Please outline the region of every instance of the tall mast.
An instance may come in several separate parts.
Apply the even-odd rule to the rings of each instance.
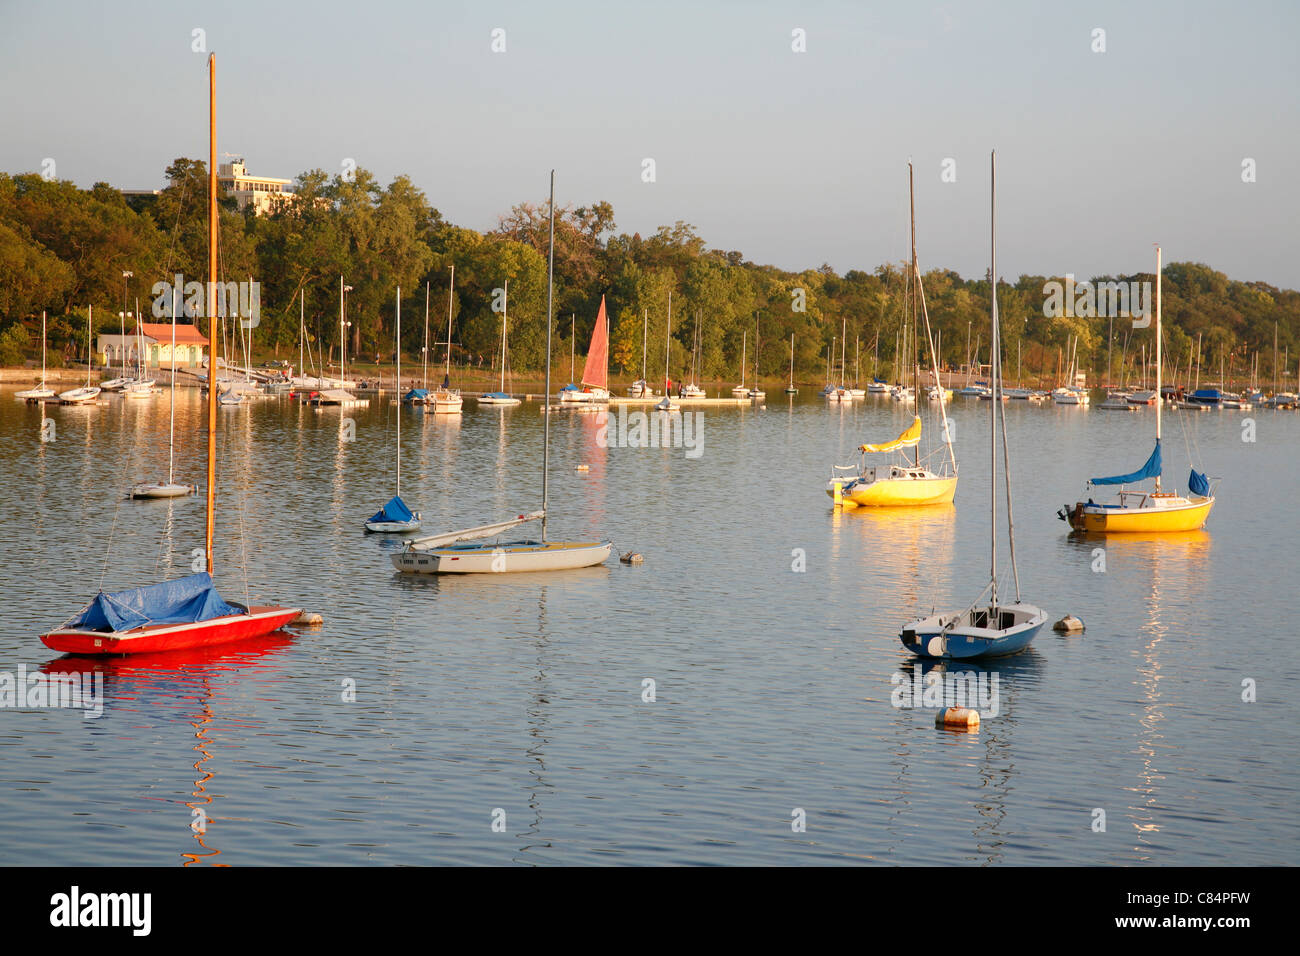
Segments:
[[[452,263],[450,268],[449,289],[448,320],[448,331],[445,375],[446,387],[450,386],[449,376],[450,370],[450,347],[451,343],[450,339],[452,328],[452,313],[454,297],[454,263]]]
[[[304,363],[305,323],[305,288],[300,291],[300,354],[299,373],[301,377],[305,372]]]
[[[794,359],[794,333],[791,334],[791,356],[790,379],[790,386],[793,387]]]
[[[918,298],[919,270],[916,250],[915,229],[914,176],[912,164],[909,162],[909,211],[911,254],[912,321],[912,348],[913,384],[916,402],[920,403],[920,360],[918,316]],[[916,462],[919,468],[919,444],[915,448]]]
[[[170,403],[169,444],[169,470],[168,485],[173,484],[174,472],[174,442],[175,408],[176,354],[176,297],[177,291],[173,286],[172,295],[172,333],[171,356],[172,360],[171,375]],[[139,309],[137,300],[137,327],[139,327]]]
[[[669,389],[670,336],[671,334],[671,309],[672,289],[668,289],[668,306],[665,339],[665,396],[670,398]]]
[[[429,324],[430,283],[426,280],[426,293],[424,333],[422,355],[422,388],[427,391],[427,371]]]
[[[645,381],[647,353],[648,325],[648,308],[643,308],[643,356],[641,380],[644,386]]]
[[[207,307],[209,318],[209,340],[210,344],[207,435],[207,483],[205,537],[206,569],[212,575],[216,496],[216,461],[217,373],[215,351],[212,346],[217,340],[217,315],[214,292],[217,280],[217,183],[215,54],[209,54],[210,116],[210,141],[208,175],[208,266]]]
[[[747,354],[746,348],[747,344],[747,330],[743,330],[742,335],[742,358],[741,371],[742,373],[740,386],[743,387]]]
[[[991,266],[990,270],[991,288],[991,382],[992,392],[990,430],[991,474],[990,486],[991,496],[990,542],[991,546],[991,609],[996,613],[997,603],[997,461],[996,450],[997,421],[1000,402],[998,375],[998,358],[1000,349],[996,287],[997,278],[996,259],[996,152],[991,157]]]
[[[571,313],[571,368],[570,383],[575,382],[576,368],[576,313]]]
[[[401,289],[398,285],[396,299],[395,330],[396,354],[395,369],[397,384],[398,399],[396,422],[396,496],[400,497],[401,426],[401,400],[400,357],[400,317]]]
[[[93,319],[93,305],[88,305],[88,324],[87,347],[87,380],[86,387],[89,388],[91,383],[92,361],[91,343]]]
[[[501,366],[500,391],[504,393],[505,377],[505,371],[507,340],[508,306],[508,278],[504,283],[503,308],[502,355]],[[449,327],[449,340],[450,338],[450,325]]]
[[[1162,362],[1161,303],[1161,247],[1156,243],[1157,266],[1156,271],[1156,318],[1155,329],[1156,343],[1155,347],[1156,381],[1156,441],[1158,446],[1161,440],[1161,414],[1163,401],[1161,393],[1162,373],[1161,366]],[[1155,490],[1158,494],[1161,489],[1160,475],[1158,473],[1155,477]]]
[[[544,442],[542,496],[542,542],[545,543],[547,526],[547,481],[549,454],[551,336],[553,297],[554,231],[554,171],[552,168],[550,180],[550,196],[548,205],[549,221],[547,304],[546,366],[544,411]]]
[[[46,311],[42,310],[42,370],[41,387],[45,388],[46,376],[47,372],[46,365]],[[1275,361],[1274,365],[1276,371],[1276,346],[1275,349]]]

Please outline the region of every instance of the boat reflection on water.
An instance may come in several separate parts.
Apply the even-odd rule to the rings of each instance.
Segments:
[[[897,670],[908,684],[936,679],[942,683],[955,676],[975,687],[981,682],[995,695],[996,716],[981,708],[979,700],[965,702],[981,711],[983,720],[977,730],[919,727],[918,720],[930,726],[938,709],[931,707],[899,708],[892,723],[896,742],[891,760],[898,768],[892,800],[896,807],[885,830],[895,837],[885,861],[897,862],[898,851],[907,852],[904,840],[925,831],[926,821],[915,816],[924,812],[924,806],[911,800],[912,795],[923,798],[932,787],[934,767],[926,766],[927,753],[932,760],[935,752],[918,746],[917,733],[935,733],[939,750],[957,752],[941,759],[958,776],[961,783],[980,794],[972,803],[970,854],[962,857],[962,863],[996,864],[1003,862],[1007,847],[1021,831],[1005,827],[1009,814],[1008,801],[1017,788],[1016,736],[1019,726],[1015,708],[1019,697],[1036,693],[1044,683],[1046,660],[1032,645],[1017,655],[978,662],[902,657]],[[960,780],[972,766],[978,778],[974,781]]]
[[[1158,791],[1165,775],[1158,767],[1170,749],[1161,728],[1165,720],[1160,683],[1164,677],[1165,664],[1161,659],[1162,650],[1183,653],[1183,639],[1194,633],[1196,628],[1185,619],[1188,609],[1203,606],[1212,599],[1205,587],[1210,578],[1212,536],[1203,529],[1173,534],[1163,533],[1082,536],[1077,546],[1093,557],[1095,547],[1104,547],[1107,574],[1149,575],[1149,586],[1143,589],[1145,612],[1132,653],[1137,657],[1133,683],[1140,699],[1133,753],[1141,760],[1133,786],[1127,788],[1133,802],[1127,809],[1138,843],[1132,848],[1139,863],[1156,859],[1154,835],[1160,832],[1159,814],[1167,808]]]
[[[184,867],[213,862],[222,851],[208,844],[214,798],[207,788],[219,771],[215,765],[204,766],[215,758],[210,749],[214,739],[207,732],[214,719],[212,701],[221,694],[220,680],[226,677],[244,677],[272,662],[276,655],[293,644],[292,636],[282,631],[269,635],[210,647],[115,657],[62,656],[40,666],[44,674],[103,675],[104,721],[121,709],[134,714],[155,708],[185,712],[180,716],[194,728],[194,788],[185,804],[189,809],[189,829],[199,848],[181,851]],[[169,725],[174,715],[166,714]]]

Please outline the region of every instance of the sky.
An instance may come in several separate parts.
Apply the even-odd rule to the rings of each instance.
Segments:
[[[165,167],[179,155],[207,160],[205,50],[218,55],[218,152],[244,156],[251,174],[291,178],[311,168],[338,173],[350,159],[387,182],[406,173],[451,223],[486,231],[517,202],[545,200],[550,168],[556,169],[557,204],[612,203],[619,232],[648,234],[680,220],[693,224],[708,245],[786,269],[869,269],[908,258],[907,162],[915,163],[918,255],[923,269],[944,267],[974,278],[989,268],[989,151],[998,156],[998,274],[1110,276],[1151,270],[1157,241],[1166,261],[1201,261],[1237,279],[1300,289],[1297,225],[1300,220],[1300,4],[1292,2],[897,3],[835,2],[571,2],[272,2],[252,4],[0,0],[0,172],[38,172],[52,158],[56,175],[85,187],[101,180],[123,188],[160,188]],[[1245,162],[1253,160],[1254,182],[1242,181]]]

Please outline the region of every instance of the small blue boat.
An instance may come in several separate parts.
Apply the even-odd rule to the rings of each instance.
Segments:
[[[419,514],[412,511],[399,496],[393,496],[378,512],[365,522],[366,530],[379,533],[403,533],[417,531],[421,526],[421,519]]]

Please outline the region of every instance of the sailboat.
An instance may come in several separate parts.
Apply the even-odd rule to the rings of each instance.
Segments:
[[[542,509],[497,523],[414,539],[401,551],[389,557],[397,571],[407,573],[498,573],[565,570],[602,564],[611,554],[612,543],[607,541],[548,541],[546,536],[549,451],[550,405],[548,401],[544,406],[544,441],[542,463]],[[554,219],[554,174],[552,170],[549,208],[550,216],[550,237],[548,263],[546,395],[550,395],[551,333],[553,319]],[[461,543],[499,535],[521,524],[541,520],[540,540],[499,541],[489,544]],[[603,297],[597,327],[605,314]]]
[[[159,392],[155,388],[155,380],[151,378],[146,378],[144,352],[143,334],[139,314],[139,304],[137,299],[136,306],[137,374],[135,378],[125,384],[122,388],[122,393],[125,398],[134,399],[141,399],[151,397]],[[173,341],[173,353],[175,347]]]
[[[454,289],[454,263],[450,269],[448,315],[448,329],[446,347],[446,365],[443,383],[434,390],[427,403],[433,406],[434,414],[460,414],[463,407],[463,400],[460,390],[450,388],[450,361]]]
[[[419,530],[421,526],[420,514],[411,510],[402,499],[400,494],[401,454],[401,430],[402,408],[399,401],[396,414],[396,482],[395,493],[378,512],[365,522],[367,532],[386,533],[407,533]],[[401,290],[400,285],[397,290],[395,321],[396,355],[396,373],[400,383],[401,331]]]
[[[54,398],[56,394],[54,390],[48,387],[46,383],[46,313],[43,309],[42,314],[42,372],[39,384],[31,389],[22,390],[16,393],[15,398],[35,402]]]
[[[506,377],[508,365],[508,341],[507,337],[508,311],[508,280],[505,280],[502,317],[501,356],[501,376],[500,387],[498,391],[485,393],[478,397],[479,404],[485,404],[501,406],[513,406],[521,404],[521,400],[512,396],[505,391]]]
[[[413,387],[406,392],[401,399],[404,404],[417,405],[424,405],[429,404],[431,394],[428,388],[429,317],[429,294],[430,284],[426,282],[424,331],[422,351],[422,368],[421,387]],[[400,393],[401,387],[400,376],[398,375],[397,388]]]
[[[570,385],[561,391],[559,398],[562,403],[607,403],[611,397],[608,388],[608,323],[605,299],[602,295],[581,380],[581,389]]]
[[[1030,643],[1048,617],[1042,609],[1022,602],[1016,561],[1005,413],[1001,400],[1001,348],[997,302],[995,175],[995,153],[991,161],[991,246],[991,388],[995,397],[990,406],[990,458],[991,462],[990,501],[990,581],[978,598],[966,609],[957,613],[935,614],[904,624],[899,636],[905,648],[917,655],[930,658],[963,659],[1007,656],[1022,651]],[[997,473],[999,418],[1002,418],[1001,439],[1006,495],[1008,540],[1016,597],[1014,604],[1001,604],[998,596]]]
[[[950,504],[954,501],[958,470],[946,413],[946,403],[938,402],[944,444],[947,448],[947,460],[940,459],[933,470],[925,463],[919,447],[923,430],[922,418],[917,415],[907,429],[892,441],[859,445],[862,456],[859,466],[834,466],[826,489],[836,506],[847,508],[858,507],[887,507]],[[916,251],[912,167],[909,163],[912,256],[909,281],[914,325],[923,317],[932,366],[938,381],[937,363]],[[890,465],[867,465],[867,454],[895,454],[899,457]],[[919,351],[915,363],[914,381],[920,381]],[[913,331],[913,342],[918,340],[919,328]],[[914,449],[911,461],[906,454],[906,449]]]
[[[646,378],[647,339],[648,333],[648,309],[643,309],[643,359],[641,373],[641,377],[628,388],[628,392],[631,397],[653,397],[653,389],[649,387]]]
[[[860,341],[855,336],[855,384],[848,389],[849,397],[855,399],[860,399],[865,398],[867,392],[865,388],[859,387],[860,365]]]
[[[216,448],[216,389],[208,390],[207,439],[208,474],[205,549],[207,570],[149,586],[108,593],[103,591],[80,613],[63,626],[39,636],[45,645],[57,651],[77,654],[106,655],[163,651],[208,646],[272,633],[301,613],[301,609],[278,606],[247,606],[227,602],[220,596],[212,579],[216,508],[217,459]],[[215,288],[217,280],[217,167],[215,101],[215,54],[209,54],[210,117],[210,151],[208,169],[209,262],[208,289]],[[216,298],[209,296],[209,340],[216,342]]]
[[[1106,486],[1117,485],[1121,488],[1115,499],[1108,503],[1098,503],[1091,498],[1063,508],[1057,514],[1077,532],[1116,533],[1186,532],[1203,528],[1215,501],[1209,479],[1192,467],[1189,477],[1189,492],[1186,496],[1162,490],[1161,402],[1155,402],[1155,446],[1145,465],[1130,474],[1089,479],[1088,485]],[[1161,249],[1156,245],[1156,395],[1161,393]],[[1154,479],[1153,491],[1126,490],[1124,486],[1148,480]]]
[[[671,308],[672,292],[671,287],[668,291],[668,305],[665,332],[665,364],[664,397],[654,406],[657,411],[669,412],[680,410],[680,405],[672,399],[669,371],[670,359],[671,327]]]
[[[129,497],[133,499],[162,499],[186,496],[197,491],[195,486],[187,484],[179,484],[174,481],[175,394],[176,366],[175,309],[177,290],[173,289],[171,368],[170,412],[169,435],[169,466],[167,481],[137,483],[129,492]]]
[[[794,384],[794,377],[795,357],[794,344],[795,336],[793,332],[791,336],[790,369],[790,377],[788,386],[785,389],[785,393],[789,395],[797,394],[798,390]]]
[[[87,381],[85,386],[65,391],[59,394],[60,401],[66,404],[83,404],[96,398],[100,394],[101,388],[91,385],[92,358],[91,349],[91,327],[93,319],[93,306],[88,306],[87,365]]]
[[[758,367],[759,357],[758,317],[755,313],[756,338],[755,353],[755,367],[754,386],[745,394],[752,400],[761,400],[765,398],[765,392],[761,387],[759,383],[759,369]]]
[[[740,384],[732,388],[732,395],[738,397],[744,397],[748,395],[749,389],[744,385],[745,370],[747,358],[747,330],[742,330],[742,361],[740,366],[741,378]]]
[[[106,392],[115,392],[134,382],[135,378],[127,375],[126,369],[125,326],[125,308],[126,304],[124,295],[123,310],[120,314],[120,347],[121,351],[120,376],[100,382],[100,388]],[[129,274],[124,272],[124,280]]]
[[[683,386],[680,392],[680,397],[687,398],[703,398],[707,396],[705,390],[696,384],[697,374],[697,361],[702,342],[700,332],[700,316],[697,310],[693,340],[691,382]]]

